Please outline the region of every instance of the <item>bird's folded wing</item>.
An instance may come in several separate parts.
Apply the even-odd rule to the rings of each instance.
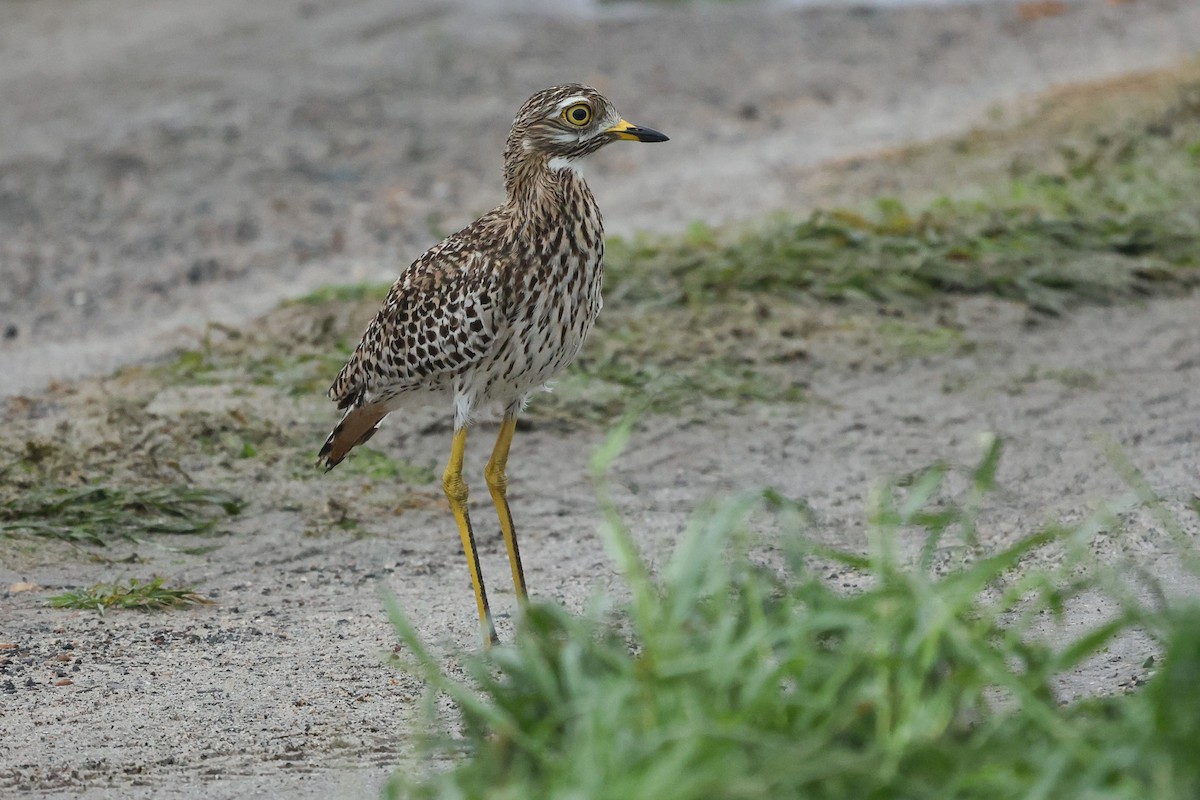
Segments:
[[[495,258],[473,250],[437,247],[415,262],[397,280],[375,319],[371,322],[353,355],[337,376],[328,393],[341,409],[410,389],[437,384],[450,379],[492,352],[505,323],[504,300],[497,276],[500,267]]]

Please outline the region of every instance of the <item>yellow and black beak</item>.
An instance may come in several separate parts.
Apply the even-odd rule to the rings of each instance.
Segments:
[[[670,140],[667,136],[657,131],[647,128],[635,126],[622,118],[618,123],[605,131],[615,135],[619,139],[643,142],[664,142]]]

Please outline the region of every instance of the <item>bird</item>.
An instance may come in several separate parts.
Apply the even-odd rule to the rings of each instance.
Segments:
[[[318,453],[318,464],[331,470],[355,447],[369,441],[389,412],[441,401],[453,409],[453,438],[442,481],[467,562],[485,647],[497,642],[467,504],[469,490],[462,471],[468,431],[481,408],[495,407],[504,413],[484,474],[504,540],[519,606],[527,602],[528,594],[507,493],[507,462],[518,418],[532,395],[576,359],[602,307],[604,240],[601,213],[581,171],[581,161],[615,141],[666,142],[665,134],[627,122],[601,93],[588,85],[568,83],[536,91],[519,109],[505,143],[503,162],[504,202],[428,250],[401,272],[346,364],[340,369],[327,394],[344,413]]]

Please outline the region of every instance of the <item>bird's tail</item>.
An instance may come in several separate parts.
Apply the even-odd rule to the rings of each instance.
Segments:
[[[383,403],[374,403],[361,406],[355,406],[349,409],[330,434],[319,453],[317,463],[328,471],[340,463],[353,448],[366,442],[375,434],[380,423],[389,410]]]

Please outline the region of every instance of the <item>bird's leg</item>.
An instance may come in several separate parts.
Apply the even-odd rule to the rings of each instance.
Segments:
[[[506,546],[518,599],[523,602],[527,599],[526,585],[510,509],[506,497],[507,482],[506,471],[507,458],[516,427],[516,414],[506,413],[491,456],[485,470],[486,481],[495,505]]]
[[[468,428],[463,424],[454,434],[450,459],[443,476],[443,487],[458,526],[463,548],[468,564],[478,609],[485,645],[493,644],[498,641],[490,613],[476,546],[467,510],[468,487],[462,476],[462,471]]]

